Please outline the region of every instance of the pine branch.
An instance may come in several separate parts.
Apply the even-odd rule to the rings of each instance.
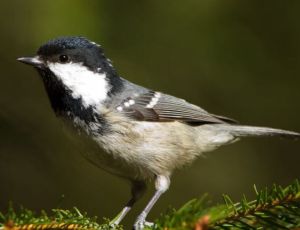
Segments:
[[[157,222],[156,229],[183,229],[195,229],[199,230],[208,229],[264,229],[294,229],[300,227],[300,185],[298,179],[294,183],[284,188],[275,184],[271,189],[266,188],[260,191],[254,186],[256,196],[255,200],[248,202],[245,195],[239,203],[234,203],[228,195],[223,195],[225,205],[218,205],[213,207],[209,207],[206,197],[196,200],[192,200],[178,210],[174,210],[162,216]]]
[[[109,225],[109,221],[110,220],[106,219],[104,224],[101,225],[97,223],[97,217],[89,218],[86,213],[82,214],[77,208],[73,208],[71,211],[67,210],[57,209],[53,209],[49,215],[43,210],[39,215],[29,210],[22,207],[18,210],[15,210],[11,204],[6,215],[0,213],[0,229],[7,230],[32,230],[45,229],[49,230],[60,229],[76,230],[83,229],[97,229],[101,230],[116,229],[120,230],[122,229],[121,225],[113,228]]]
[[[240,202],[234,203],[228,195],[223,195],[224,204],[212,206],[207,194],[201,198],[189,201],[178,210],[171,209],[157,220],[154,229],[173,230],[173,229],[186,230],[191,229],[200,230],[215,229],[213,230],[230,229],[295,229],[300,228],[300,185],[298,179],[295,182],[285,188],[275,185],[270,189],[266,188],[258,191],[255,185],[254,190],[256,194],[256,199],[249,202],[244,195]],[[98,229],[102,230],[109,229],[117,229],[121,230],[122,226],[111,227],[107,219],[104,224],[98,224],[96,217],[92,218],[88,217],[87,214],[83,214],[76,208],[70,211],[67,210],[55,209],[49,214],[43,211],[38,215],[29,210],[22,208],[16,212],[11,205],[6,214],[0,213],[0,229],[9,230],[26,230],[49,229],[70,229],[74,230],[83,229]]]

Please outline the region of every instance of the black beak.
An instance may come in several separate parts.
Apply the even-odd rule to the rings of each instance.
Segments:
[[[37,68],[41,68],[45,67],[45,63],[37,56],[33,57],[23,57],[16,59],[19,61],[25,64],[27,64],[33,66]]]

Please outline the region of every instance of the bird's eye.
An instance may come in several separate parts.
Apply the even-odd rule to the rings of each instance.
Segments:
[[[59,57],[59,61],[62,63],[67,63],[69,61],[69,57],[66,55],[60,55]]]

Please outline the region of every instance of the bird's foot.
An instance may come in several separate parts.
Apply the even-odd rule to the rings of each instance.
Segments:
[[[127,206],[125,207],[124,207],[120,213],[112,220],[109,223],[109,227],[110,225],[111,229],[116,229],[118,225],[119,225],[122,220],[130,210],[131,208],[132,207]]]
[[[145,220],[147,215],[145,212],[142,212],[138,217],[135,223],[134,224],[134,228],[132,229],[137,230],[142,230],[146,228],[152,228],[154,225],[154,223],[148,222]]]
[[[109,228],[112,229],[116,229],[120,222],[118,216],[117,217],[113,219],[113,220],[108,223],[109,224]]]
[[[145,221],[146,220],[137,220],[134,225],[134,230],[142,230],[146,228],[152,228],[154,225],[154,223]]]
[[[109,229],[117,229],[118,225],[119,224],[113,223],[109,223]]]

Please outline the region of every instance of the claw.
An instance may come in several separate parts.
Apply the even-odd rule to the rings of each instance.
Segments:
[[[142,230],[146,227],[152,228],[154,225],[154,223],[145,221],[146,220],[137,220],[134,225],[134,230]]]
[[[118,224],[113,223],[109,223],[109,229],[117,229],[118,225]]]

